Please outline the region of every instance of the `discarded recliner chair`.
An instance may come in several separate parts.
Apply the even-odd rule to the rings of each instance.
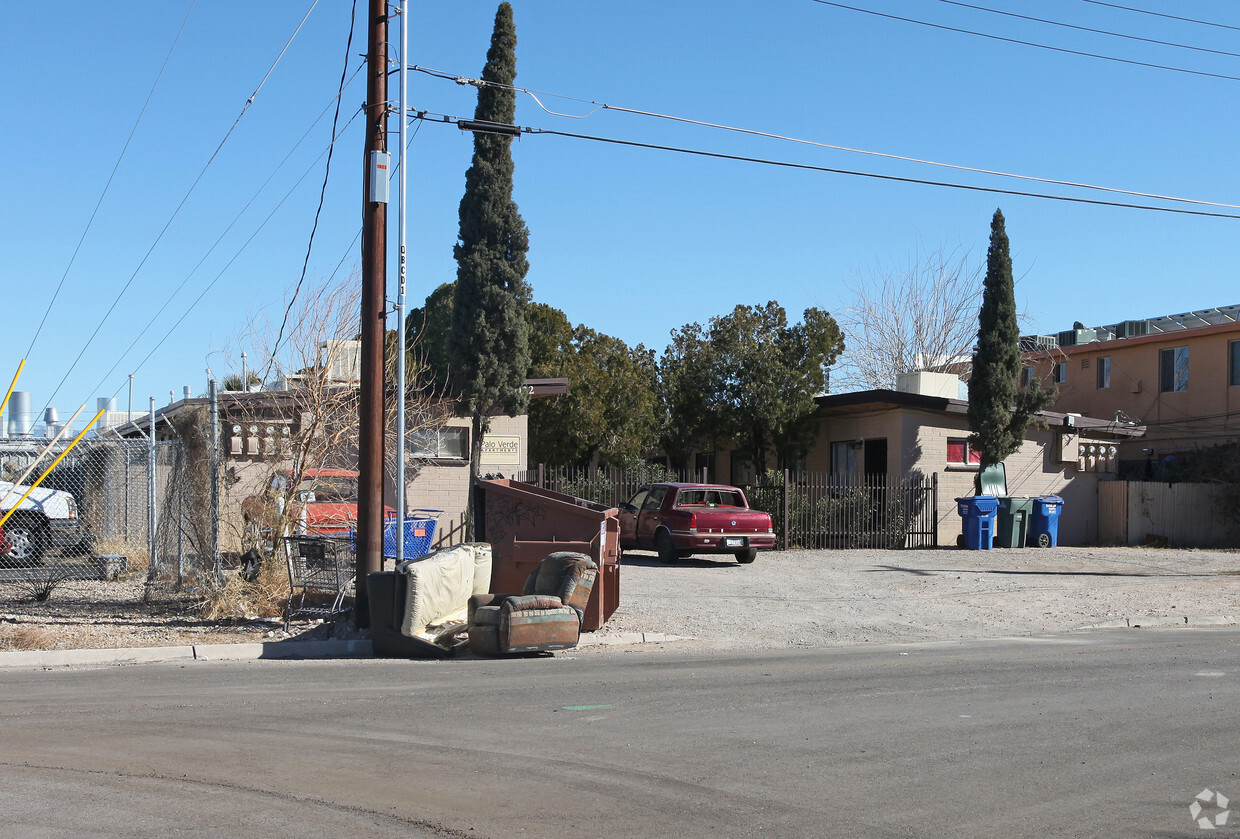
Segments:
[[[522,594],[477,594],[469,597],[469,649],[476,654],[492,656],[555,651],[575,647],[579,640],[583,616],[597,577],[598,567],[588,555],[574,552],[555,552],[543,559],[527,579]]]
[[[469,543],[434,552],[424,557],[399,563],[393,571],[368,574],[372,645],[376,656],[412,658],[448,657],[465,646],[470,596],[489,591],[491,579],[491,545],[484,543]]]

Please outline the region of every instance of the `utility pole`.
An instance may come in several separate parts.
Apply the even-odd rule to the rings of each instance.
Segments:
[[[387,99],[387,0],[370,0],[369,9],[365,151],[362,254],[360,400],[359,411],[359,497],[356,542],[355,624],[359,629],[371,626],[367,574],[382,570],[383,515],[384,377],[384,344],[386,320],[386,240],[389,160],[387,149],[387,122],[389,107]]]

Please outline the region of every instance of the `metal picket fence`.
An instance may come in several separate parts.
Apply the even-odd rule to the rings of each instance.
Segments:
[[[846,477],[821,473],[790,472],[770,471],[763,480],[741,485],[753,507],[771,513],[781,549],[868,548],[904,548],[938,546],[936,521],[938,474],[900,478],[884,475]],[[669,481],[707,482],[707,476],[701,472],[677,471],[653,465],[635,469],[609,468],[591,469],[539,466],[517,476],[518,480],[609,506],[616,506],[628,499],[644,484]]]
[[[26,437],[0,439],[0,496],[8,495],[1,509],[17,508],[4,527],[10,549],[0,556],[0,583],[18,583],[36,587],[76,579],[113,579],[121,575],[144,574],[153,585],[180,588],[187,579],[211,569],[214,561],[209,535],[214,511],[209,498],[209,473],[187,459],[181,442],[88,438],[70,450],[22,503],[21,498],[53,460],[66,450],[68,443],[58,444],[34,464],[48,441]]]

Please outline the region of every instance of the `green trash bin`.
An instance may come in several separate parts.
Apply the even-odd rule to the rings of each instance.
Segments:
[[[1035,497],[1016,497],[1006,496],[998,499],[998,507],[995,538],[994,543],[995,547],[1014,548],[1022,548],[1026,546],[1027,536],[1034,509]]]

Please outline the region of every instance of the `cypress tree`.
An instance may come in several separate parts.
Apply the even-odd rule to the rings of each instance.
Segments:
[[[474,152],[459,210],[460,226],[454,253],[458,266],[452,306],[452,321],[447,343],[449,365],[448,380],[449,390],[460,398],[462,410],[472,418],[470,481],[479,474],[483,436],[489,428],[489,417],[501,414],[516,416],[527,410],[528,396],[524,383],[529,363],[528,330],[525,312],[531,293],[525,279],[528,269],[528,231],[512,197],[514,167],[510,150],[511,134],[474,132]],[[516,34],[511,4],[503,2],[497,10],[491,44],[481,78],[488,83],[479,88],[475,119],[509,125],[515,120]],[[469,535],[472,539],[472,521],[468,521]]]
[[[976,347],[968,387],[968,418],[971,431],[970,444],[979,450],[982,467],[1001,462],[1020,447],[1035,414],[1054,401],[1055,391],[1042,389],[1035,378],[1029,390],[1021,391],[1019,385],[1021,366],[1019,331],[1008,237],[1002,212],[996,208],[992,221]]]

